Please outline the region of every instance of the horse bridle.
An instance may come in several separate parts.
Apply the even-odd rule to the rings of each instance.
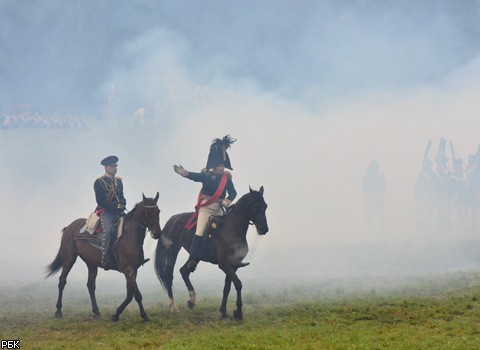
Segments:
[[[248,221],[248,224],[256,227],[257,225],[253,220],[253,219],[241,217],[238,215],[236,215],[232,213],[230,214],[236,216],[245,221]],[[256,204],[255,201],[255,196],[249,203],[249,209],[250,211],[250,207]]]
[[[149,209],[158,208],[158,205],[145,205],[144,204],[143,209]],[[140,224],[140,223],[135,222],[136,225],[148,230],[148,226]],[[147,222],[148,217],[147,216],[146,211],[144,211],[145,222]]]

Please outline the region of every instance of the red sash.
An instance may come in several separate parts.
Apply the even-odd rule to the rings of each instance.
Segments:
[[[211,198],[210,198],[205,202],[202,205],[201,200],[201,196],[202,192],[200,191],[197,199],[197,203],[195,206],[195,211],[191,216],[187,222],[185,226],[185,229],[189,230],[193,228],[197,223],[196,218],[198,214],[198,210],[202,207],[204,207],[208,206],[214,202],[219,199],[220,196],[223,192],[225,188],[227,181],[227,175],[228,174],[224,173],[220,181],[220,183],[216,191]]]

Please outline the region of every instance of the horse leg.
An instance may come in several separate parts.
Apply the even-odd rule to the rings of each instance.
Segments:
[[[170,312],[172,313],[176,313],[180,312],[174,300],[173,293],[173,279],[171,278],[166,278],[164,281],[164,286],[167,292],[167,293],[169,300],[169,304]],[[167,273],[168,276],[173,276],[173,268],[169,269],[172,270]]]
[[[173,294],[172,281],[171,281],[165,285],[166,290],[169,298],[169,305],[171,313],[178,313],[179,311],[179,310],[174,300]]]
[[[223,319],[227,319],[229,318],[227,314],[227,304],[228,296],[230,292],[231,286],[231,282],[232,282],[228,276],[225,278],[225,282],[223,292],[223,296],[221,305],[220,310]]]
[[[96,289],[96,279],[98,271],[97,267],[92,265],[88,265],[88,279],[87,286],[90,296],[92,308],[93,315],[93,319],[99,319],[101,315],[100,314],[96,299],[95,291]]]
[[[196,303],[196,294],[194,290],[194,288],[189,278],[190,272],[189,268],[188,267],[188,262],[190,261],[188,261],[181,267],[180,272],[184,281],[189,292],[190,299],[187,302],[187,306],[192,310]]]
[[[226,275],[226,279],[230,279],[233,283],[235,287],[237,294],[236,304],[237,308],[233,313],[234,319],[238,320],[242,320],[243,318],[242,308],[243,304],[241,294],[242,287],[242,283],[238,277],[236,273],[236,269],[230,263],[226,262],[220,262],[218,267],[224,271]],[[224,296],[225,298],[225,293]],[[225,302],[226,304],[226,299]]]
[[[164,280],[164,285],[167,292],[169,298],[169,302],[170,312],[172,313],[176,313],[180,312],[174,300],[173,293],[173,282],[174,264],[168,264],[166,268],[166,276]],[[172,255],[171,261],[175,262],[176,261],[176,257],[179,251],[179,249],[177,249],[171,253]]]
[[[146,322],[150,321],[150,320],[144,308],[142,301],[143,298],[138,288],[138,286],[137,284],[134,294],[135,299],[139,306],[140,314],[145,323]],[[136,275],[135,273],[135,277],[136,279]]]
[[[118,321],[120,315],[131,301],[137,288],[136,281],[136,271],[135,271],[130,267],[126,268],[123,272],[125,276],[126,280],[127,293],[126,298],[122,304],[118,307],[115,314],[111,316],[111,320],[114,322]]]
[[[62,258],[63,262],[62,267],[62,271],[59,280],[58,288],[59,292],[57,301],[56,305],[56,309],[55,316],[57,319],[61,319],[63,315],[62,310],[62,303],[63,291],[67,282],[67,277],[71,269],[76,261],[77,256],[76,255],[68,259],[65,257]]]

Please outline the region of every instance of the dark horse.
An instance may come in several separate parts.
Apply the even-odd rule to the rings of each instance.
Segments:
[[[137,271],[144,261],[143,245],[147,228],[151,233],[152,237],[158,238],[161,233],[159,218],[160,211],[157,204],[159,192],[154,199],[143,196],[143,200],[135,205],[134,209],[124,216],[123,234],[113,248],[119,265],[116,270],[124,274],[127,282],[127,295],[125,300],[117,309],[115,314],[111,316],[112,321],[118,321],[120,315],[134,296],[140,308],[140,314],[144,321],[149,320],[142,303],[142,296],[136,283]],[[101,250],[93,246],[85,239],[80,239],[76,236],[85,223],[87,219],[81,218],[74,221],[63,230],[59,252],[54,260],[47,268],[47,278],[62,269],[58,286],[59,292],[55,315],[58,319],[62,317],[62,296],[67,277],[78,256],[85,262],[88,268],[88,280],[87,285],[90,296],[94,318],[99,318],[100,314],[95,295],[96,281],[98,267],[102,267],[101,258]]]
[[[257,233],[262,236],[268,232],[267,220],[265,214],[267,206],[263,197],[263,185],[259,191],[252,190],[240,198],[236,204],[232,205],[227,214],[220,219],[222,225],[211,232],[212,238],[204,238],[201,260],[216,264],[226,275],[222,301],[220,309],[223,318],[228,318],[226,304],[232,281],[237,292],[236,309],[234,313],[234,319],[242,320],[242,300],[241,296],[242,284],[236,273],[237,269],[242,266],[242,261],[248,253],[248,246],[246,238],[247,231],[250,223],[256,226]],[[173,216],[169,219],[164,228],[156,248],[155,269],[162,286],[166,289],[170,300],[170,308],[172,312],[178,311],[173,298],[172,286],[174,266],[179,252],[182,247],[189,251],[194,233],[194,229],[186,230],[185,225],[192,213],[181,213]],[[187,303],[189,308],[193,308],[195,304],[195,292],[189,277],[190,273],[186,262],[180,270],[183,279],[188,289],[190,298]]]

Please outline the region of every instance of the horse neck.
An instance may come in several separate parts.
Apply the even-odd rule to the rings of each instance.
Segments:
[[[231,222],[233,223],[232,227],[241,234],[246,235],[250,221],[248,216],[247,209],[248,211],[247,202],[248,199],[243,196],[234,206],[229,214]]]
[[[137,242],[142,244],[145,238],[146,230],[146,223],[142,222],[143,216],[142,218],[143,211],[138,208],[136,209],[132,216],[127,217],[125,224],[128,234],[133,233],[130,238],[134,239]]]

